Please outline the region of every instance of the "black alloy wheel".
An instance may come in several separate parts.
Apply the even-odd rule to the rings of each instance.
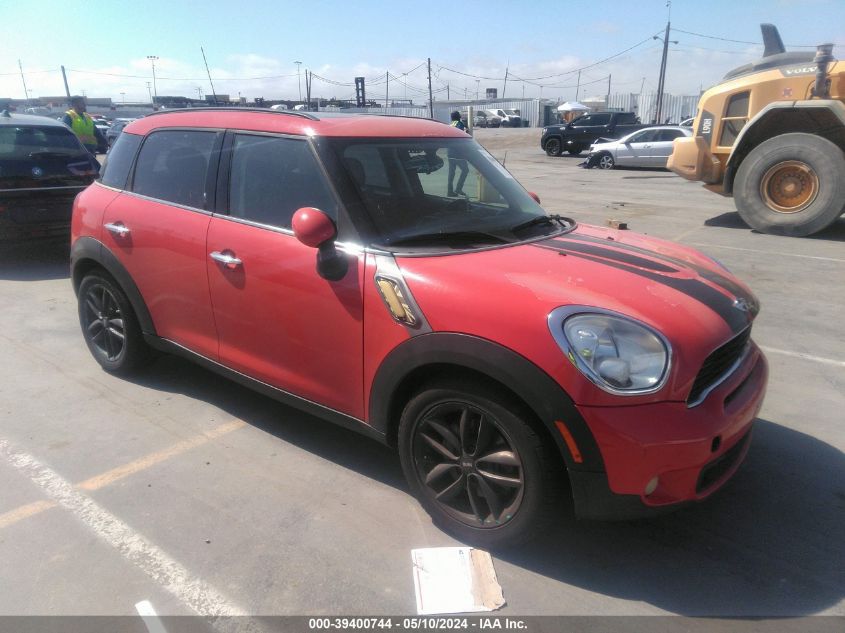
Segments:
[[[428,493],[447,515],[467,525],[478,528],[497,526],[511,520],[518,510],[523,499],[524,487],[523,466],[519,454],[503,428],[488,414],[466,402],[453,402],[438,405],[429,410],[415,427],[413,441],[413,454],[417,475]]]
[[[451,380],[444,378],[425,385],[405,406],[400,420],[398,446],[403,469],[411,490],[438,526],[465,542],[489,547],[510,546],[527,541],[544,532],[557,508],[561,508],[562,488],[567,480],[561,456],[545,437],[535,430],[533,415],[498,386],[457,377]]]
[[[84,303],[83,310],[83,326],[86,332],[86,336],[97,349],[109,362],[116,362],[124,352],[126,341],[123,316],[116,298],[104,284],[90,284],[83,298],[81,298]]]
[[[78,290],[78,314],[84,338],[94,358],[105,370],[116,373],[124,373],[133,370],[149,359],[150,351],[143,339],[140,327],[127,297],[117,284],[105,272],[95,271],[88,274],[82,281]]]
[[[545,144],[545,150],[548,156],[556,157],[561,155],[562,147],[560,139],[552,137],[548,139]]]

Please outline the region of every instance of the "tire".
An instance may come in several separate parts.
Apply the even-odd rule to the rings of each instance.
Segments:
[[[78,291],[78,313],[84,339],[94,358],[106,371],[117,374],[128,374],[147,363],[152,356],[151,351],[144,340],[141,329],[131,305],[125,294],[110,276],[101,269],[89,273],[83,278]]]
[[[544,147],[545,151],[548,156],[556,157],[561,156],[562,150],[561,139],[553,137],[547,140]]]
[[[431,383],[408,402],[401,416],[399,432],[399,451],[403,469],[411,490],[439,527],[462,541],[486,547],[510,546],[530,540],[545,530],[560,499],[560,487],[565,478],[561,465],[528,422],[529,417],[516,404],[501,396],[499,390],[469,381],[456,381]],[[464,419],[464,433],[459,432]]]
[[[830,141],[816,135],[801,133],[789,133],[772,138],[758,145],[742,162],[737,172],[733,192],[737,209],[744,222],[760,232],[779,235],[803,237],[816,233],[828,227],[842,214],[845,197],[845,156],[840,148]]]
[[[583,147],[576,145],[572,145],[566,149],[567,153],[574,156],[580,155],[583,151]]]
[[[615,161],[612,155],[608,152],[601,152],[597,157],[595,163],[595,167],[602,169],[609,170],[615,168]]]

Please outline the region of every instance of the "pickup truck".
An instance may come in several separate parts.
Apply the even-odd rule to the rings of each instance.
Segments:
[[[560,156],[564,150],[572,155],[577,155],[589,147],[599,138],[618,139],[625,135],[648,126],[640,123],[635,113],[631,112],[601,112],[582,115],[567,124],[551,125],[543,128],[543,133],[541,139],[541,148],[550,156]]]

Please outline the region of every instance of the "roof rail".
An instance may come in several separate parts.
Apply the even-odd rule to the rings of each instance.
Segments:
[[[310,113],[305,111],[283,110],[273,110],[268,108],[246,107],[224,107],[220,106],[210,107],[200,106],[189,108],[175,108],[156,111],[146,116],[145,118],[156,115],[180,113],[215,112],[258,112],[300,117],[315,121],[319,119]]]

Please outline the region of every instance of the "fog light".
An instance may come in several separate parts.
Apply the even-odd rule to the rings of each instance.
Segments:
[[[655,491],[657,487],[660,479],[656,476],[650,480],[646,486],[644,492],[645,496],[651,495]]]

